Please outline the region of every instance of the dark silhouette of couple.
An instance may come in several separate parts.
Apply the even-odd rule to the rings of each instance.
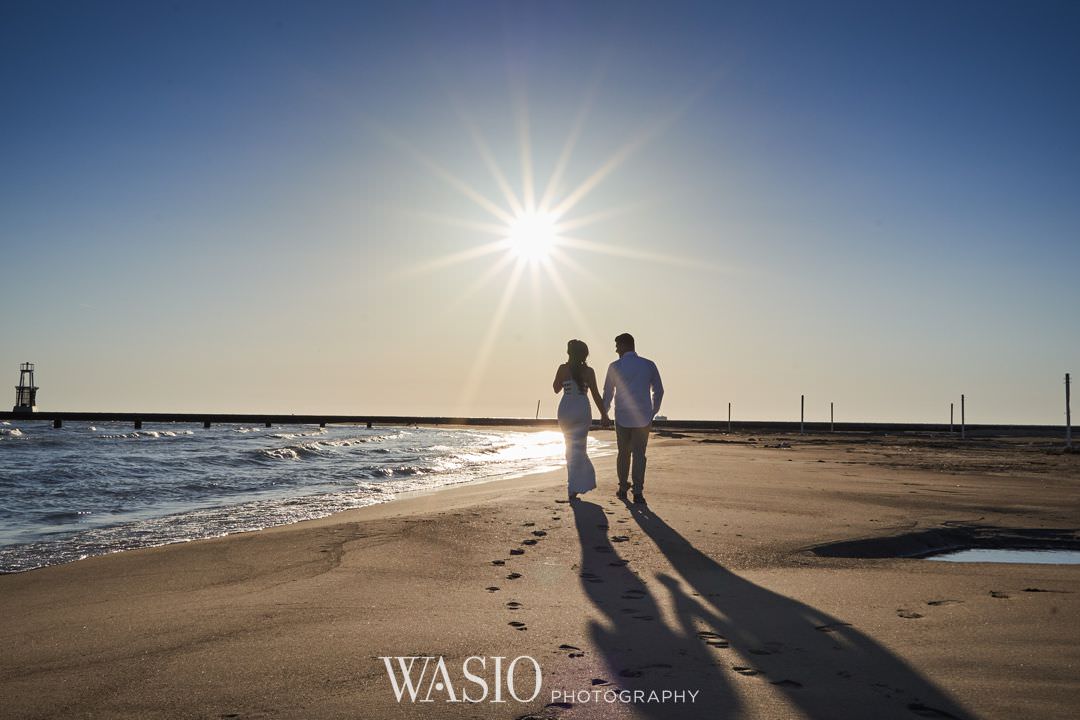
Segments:
[[[587,453],[587,440],[592,421],[589,393],[601,413],[601,423],[605,428],[611,424],[609,412],[614,401],[615,426],[618,450],[617,465],[618,489],[616,495],[625,501],[632,485],[634,503],[645,504],[644,487],[646,464],[646,450],[653,419],[659,411],[664,393],[664,389],[655,363],[636,354],[634,337],[627,332],[614,338],[619,359],[610,364],[605,377],[603,395],[599,392],[595,372],[586,362],[589,352],[588,346],[581,340],[569,340],[567,347],[568,361],[559,366],[553,384],[554,391],[563,393],[557,413],[559,425],[565,439],[568,481],[568,496],[571,501],[578,499],[579,494],[596,489],[596,473]]]

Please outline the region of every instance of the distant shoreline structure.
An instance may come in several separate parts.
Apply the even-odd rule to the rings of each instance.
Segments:
[[[540,418],[347,415],[293,414],[264,414],[97,412],[39,411],[32,413],[0,412],[0,420],[39,421],[53,422],[54,427],[62,427],[63,422],[128,422],[141,429],[143,423],[182,423],[201,424],[205,427],[220,424],[257,424],[269,427],[277,425],[359,425],[428,426],[432,425],[543,428],[557,428],[557,420]],[[653,423],[653,431],[744,432],[789,432],[799,434],[802,425],[807,433],[890,433],[905,432],[940,433],[960,436],[959,427],[951,429],[949,423],[860,422],[798,421],[665,420]],[[987,424],[966,424],[967,436],[1012,435],[1050,437],[1065,434],[1066,428],[1061,425]]]

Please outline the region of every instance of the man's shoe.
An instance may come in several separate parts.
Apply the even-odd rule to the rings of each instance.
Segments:
[[[643,494],[635,493],[633,497],[633,502],[636,504],[646,504],[645,498]]]
[[[628,496],[627,491],[623,490],[620,490],[616,492],[616,496],[617,498],[622,500],[626,500]]]

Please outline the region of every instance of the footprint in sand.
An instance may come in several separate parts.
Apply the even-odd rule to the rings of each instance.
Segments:
[[[612,536],[610,540],[614,543],[627,542],[630,538],[624,535],[620,535],[618,536]]]
[[[573,707],[573,703],[563,702],[552,702],[545,705],[545,709],[546,708],[571,709]]]
[[[595,678],[591,680],[591,686],[599,686],[610,685],[609,681],[603,679]]]
[[[504,566],[506,561],[501,559],[491,560],[491,564],[495,566]]]
[[[521,545],[532,546],[536,545],[539,541],[536,539],[527,539],[522,541]]]
[[[530,527],[535,526],[535,522],[526,522],[522,524],[525,527]]]
[[[643,590],[632,589],[624,592],[620,599],[631,600],[638,600],[644,598],[646,594]]]
[[[542,530],[536,530],[531,532],[533,533],[532,534],[537,537],[545,537],[547,534],[547,532]]]
[[[761,656],[766,655],[781,654],[784,647],[782,643],[774,641],[767,641],[760,647],[748,650],[750,653]]]
[[[815,630],[827,633],[835,632],[843,627],[850,627],[851,623],[837,622],[815,627]]]
[[[654,620],[654,616],[645,614],[646,615],[634,615],[633,618],[638,620],[649,621]]]
[[[506,608],[513,610],[521,609],[523,606],[523,604],[517,601],[511,601],[506,603]]]
[[[755,668],[744,666],[732,666],[732,669],[737,673],[741,675],[751,677],[756,676],[761,674],[763,672]]]
[[[1029,588],[1025,588],[1022,592],[1035,593],[1050,593],[1071,594],[1071,591],[1060,590],[1046,589],[1036,588],[1033,587]]]
[[[485,589],[489,592],[495,592],[500,590],[501,589],[497,586],[490,586]]]
[[[990,596],[994,598],[1005,599],[1012,597],[1007,593],[1000,591],[990,591]]]
[[[508,623],[508,625],[518,630],[522,631],[527,630],[526,623],[519,621],[512,621]]]
[[[588,572],[580,573],[580,577],[584,580],[588,582],[595,583],[601,583],[604,581],[596,575],[592,573]]]
[[[943,606],[957,604],[961,604],[964,602],[960,600],[950,599],[942,599],[938,600],[927,601],[926,604],[929,606]]]
[[[605,545],[594,546],[594,550],[601,553],[613,553],[613,549],[610,547]]]
[[[585,653],[579,648],[575,646],[567,644],[563,644],[559,646],[559,650],[568,650],[573,651],[568,654],[568,658],[579,658],[584,657]]]
[[[804,686],[802,684],[796,681],[788,679],[783,679],[785,680],[773,681],[772,680],[771,684],[776,686],[792,688],[801,688]]]
[[[521,573],[513,572],[506,576],[506,579],[510,580],[514,580],[522,577]]]
[[[896,614],[900,617],[906,619],[918,619],[923,617],[922,614],[904,609],[897,609]]]
[[[630,562],[624,559],[622,560],[614,561],[609,563],[609,566],[622,567],[626,566]]]
[[[514,548],[509,551],[509,554],[517,556],[518,555],[522,555],[526,552],[525,551],[519,548]]]
[[[959,720],[956,716],[948,712],[919,703],[910,703],[907,707],[913,713],[921,717],[941,719],[946,720],[950,719]]]
[[[709,646],[719,648],[726,648],[730,647],[728,640],[724,637],[712,631],[699,631],[698,634],[699,638]]]

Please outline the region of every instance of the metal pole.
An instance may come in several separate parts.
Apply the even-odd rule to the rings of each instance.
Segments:
[[[732,424],[731,415],[732,405],[730,401],[728,404],[728,432],[731,433],[732,429]]]
[[[954,432],[954,403],[950,401],[950,428],[949,432],[952,433]]]
[[[966,427],[965,404],[965,396],[963,393],[961,396],[961,439],[966,439]]]
[[[1071,411],[1070,404],[1070,374],[1066,373],[1065,378],[1066,415],[1066,447],[1071,449],[1072,445]]]
[[[831,400],[830,405],[830,431],[835,433],[834,420],[834,404]]]
[[[536,413],[536,418],[537,420],[539,416],[539,412],[541,401],[541,400],[538,400],[537,404]]]
[[[805,404],[805,395],[800,395],[800,434],[804,433],[804,420],[805,416],[804,412]]]

